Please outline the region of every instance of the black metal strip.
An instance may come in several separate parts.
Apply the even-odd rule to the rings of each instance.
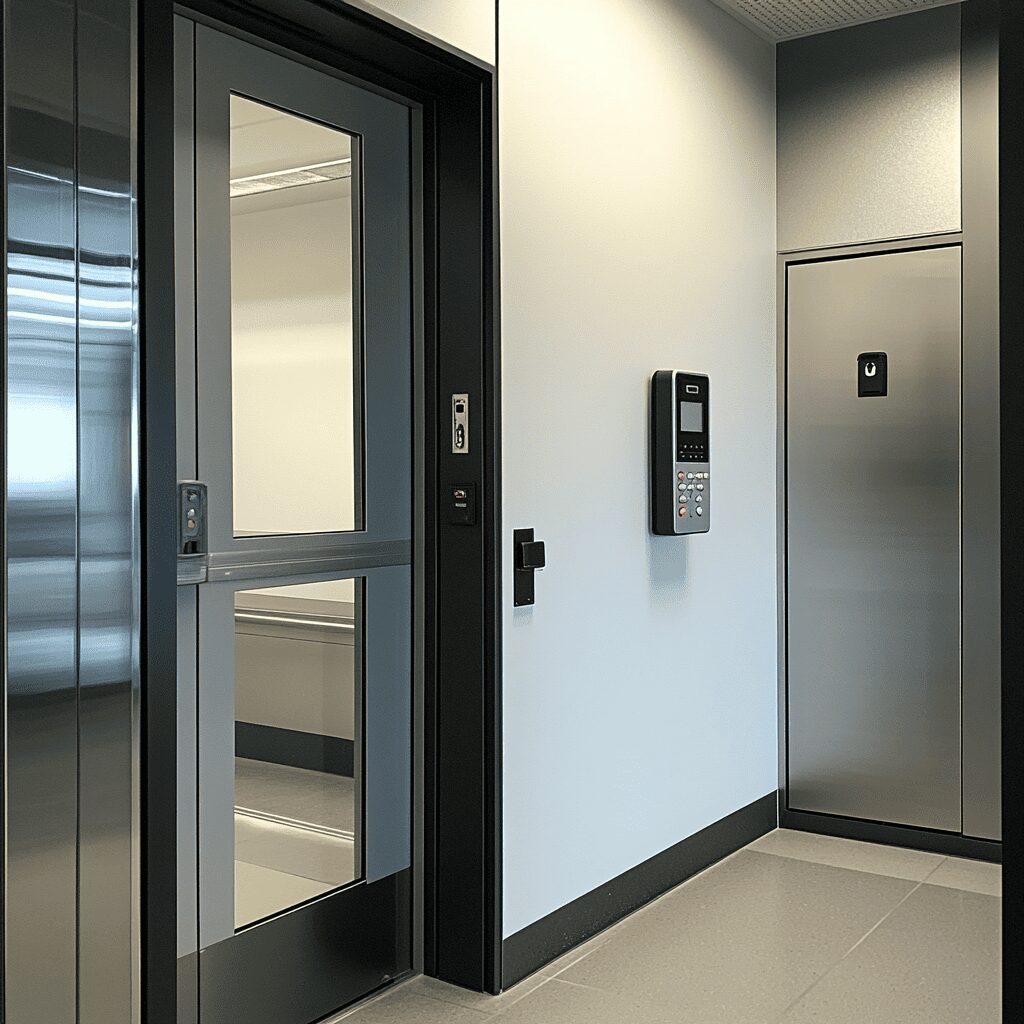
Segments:
[[[503,957],[503,981],[506,988],[539,969],[563,953],[608,927],[693,875],[772,830],[776,827],[778,794],[772,792],[714,823],[505,939]]]
[[[1024,717],[1024,629],[1024,586],[1021,579],[1024,562],[1024,520],[1020,513],[1024,497],[1024,405],[1019,394],[1024,373],[1024,239],[1024,131],[1024,2],[1004,0],[999,4],[999,166],[1000,392],[1001,467],[1002,743],[1002,804],[1003,832],[1011,851],[1004,876],[1003,933],[1011,936],[1019,927],[1021,900],[1021,860],[1016,854],[1021,836],[1021,780],[1024,775],[1020,727]],[[1004,1007],[1021,1006],[1022,973],[1011,958],[1012,943],[1004,943]]]
[[[1000,842],[977,839],[953,833],[838,816],[783,808],[780,812],[780,823],[782,827],[820,834],[976,859],[999,863],[1002,857]]]
[[[214,1022],[244,1022],[248,1024],[309,1024],[401,976],[411,969],[410,937],[393,926],[410,899],[411,873],[408,869],[370,884],[356,883],[304,906],[303,913],[286,913],[200,951],[199,991],[202,1020]],[[280,984],[281,978],[306,976],[311,982],[299,990]],[[149,1018],[155,1022],[171,1021],[164,1015]]]
[[[147,1021],[174,1021],[177,1017],[177,900],[176,769],[177,759],[176,638],[176,559],[175,298],[173,179],[174,158],[173,23],[171,0],[149,0],[138,5],[138,161],[142,386],[141,400],[143,577],[141,654],[142,878],[142,1016]]]

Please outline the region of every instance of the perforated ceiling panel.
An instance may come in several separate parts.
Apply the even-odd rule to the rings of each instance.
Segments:
[[[718,4],[751,26],[762,35],[774,42],[827,31],[842,27],[881,19],[926,8],[958,2],[960,0],[715,0]]]

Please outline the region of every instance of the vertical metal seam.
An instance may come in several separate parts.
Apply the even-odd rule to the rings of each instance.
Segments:
[[[76,718],[76,781],[75,910],[75,1022],[81,1024],[81,884],[82,804],[81,753],[82,713],[81,684],[81,481],[82,477],[81,454],[81,269],[80,152],[81,130],[79,107],[80,93],[80,45],[79,2],[75,0],[72,6],[72,102],[73,148],[72,177],[74,234],[75,352],[75,601],[75,625],[74,648]]]
[[[142,768],[141,719],[142,543],[141,516],[141,438],[140,434],[141,398],[140,263],[140,242],[138,196],[138,0],[127,0],[130,38],[129,135],[129,187],[131,251],[130,260],[132,340],[131,397],[131,543],[132,577],[130,714],[131,760],[131,803],[130,872],[132,891],[130,903],[130,1010],[132,1024],[140,1024],[142,995],[141,820]]]
[[[959,683],[959,723],[960,731],[959,754],[960,821],[961,834],[964,829],[964,704],[963,696],[964,672],[964,501],[963,487],[964,467],[964,309],[964,242],[962,238],[960,248],[960,390],[959,429],[958,503],[959,529],[958,533],[959,551]],[[964,79],[963,73],[964,39],[963,8],[958,11],[959,19],[958,85],[960,142],[959,165],[960,178],[959,201],[959,217],[961,234],[964,228]]]
[[[0,148],[2,152],[0,171],[3,189],[3,228],[1,241],[3,264],[3,295],[1,299],[3,319],[3,352],[0,364],[0,385],[3,391],[0,407],[0,433],[3,439],[0,458],[3,468],[3,481],[0,497],[2,512],[0,547],[3,563],[0,567],[0,631],[3,637],[0,652],[0,670],[2,674],[0,700],[0,815],[0,929],[0,1019],[6,1020],[7,880],[7,777],[7,689],[7,640],[8,628],[7,559],[7,349],[8,229],[7,203],[8,189],[8,161],[6,119],[7,111],[7,77],[6,60],[0,60]],[[0,1],[0,58],[5,53],[8,9],[6,2]]]
[[[197,479],[200,475],[199,454],[199,396],[198,377],[199,355],[199,315],[197,297],[198,267],[197,179],[198,55],[198,29],[194,23],[190,34],[191,52],[190,74],[191,78],[191,182],[192,250],[191,254],[192,274],[191,286],[193,359],[192,363],[194,467]],[[194,783],[196,790],[194,801],[195,885],[195,928],[196,962],[195,1013],[197,1023],[202,1013],[200,998],[203,963],[198,953],[201,948],[203,891],[202,880],[201,821],[199,787],[201,765],[200,752],[200,699],[199,695],[201,638],[200,629],[200,588],[195,586],[196,597],[194,607],[195,622],[194,679]]]

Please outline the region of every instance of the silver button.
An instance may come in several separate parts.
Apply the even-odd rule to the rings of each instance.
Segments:
[[[694,475],[693,473],[687,473],[687,479],[693,479]]]
[[[695,514],[699,517],[703,515],[703,509],[699,507],[695,509]]]
[[[679,483],[678,485],[678,489],[682,491],[686,489],[686,484],[684,483]]]
[[[702,484],[697,484],[695,488],[699,491],[703,491],[704,489],[704,485]]]
[[[702,496],[698,493],[695,497],[695,501],[698,503],[702,503]]]
[[[688,495],[685,493],[680,495],[679,499],[681,503],[685,503],[688,502]]]

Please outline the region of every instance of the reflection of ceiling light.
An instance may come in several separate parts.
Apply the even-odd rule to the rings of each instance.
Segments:
[[[234,198],[294,187],[343,179],[351,176],[351,158],[342,159],[230,179],[230,198]]]

